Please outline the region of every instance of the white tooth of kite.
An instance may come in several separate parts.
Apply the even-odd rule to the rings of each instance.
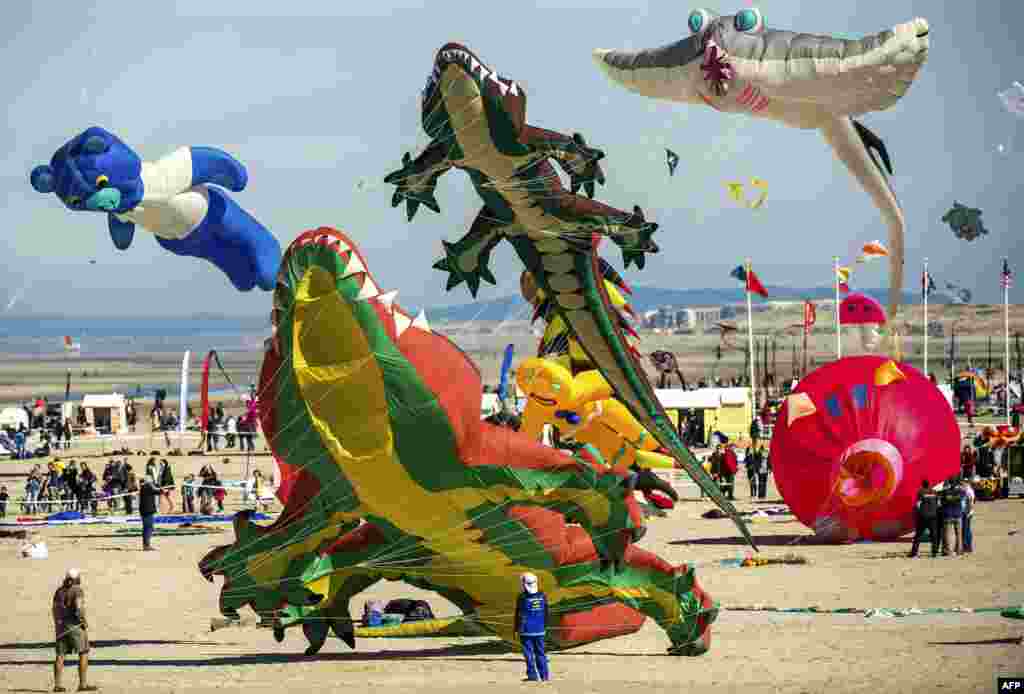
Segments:
[[[396,329],[396,334],[399,338],[412,324],[412,319],[411,319],[403,313],[399,311],[395,311],[393,315],[394,317]]]
[[[519,95],[519,90],[518,86],[516,82],[512,81],[509,87],[509,91],[512,95],[517,96]]]
[[[390,309],[393,305],[398,293],[398,290],[393,290],[381,295],[378,298],[381,304]]]
[[[477,60],[471,57],[470,60],[471,69],[474,73],[475,72],[480,69],[481,65],[480,64]]]
[[[346,278],[358,273],[366,273],[366,268],[359,257],[357,253],[353,252],[351,255],[342,277]]]
[[[377,297],[380,293],[379,289],[367,274],[359,293],[356,297],[356,300],[366,300]]]
[[[509,91],[509,87],[500,81],[496,81],[497,85],[500,92],[502,96],[506,96]]]
[[[430,333],[430,327],[426,317],[425,312],[421,309],[419,313],[412,323],[413,326]]]

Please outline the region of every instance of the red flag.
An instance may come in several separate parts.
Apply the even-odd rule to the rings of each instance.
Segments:
[[[768,293],[766,289],[752,269],[747,272],[746,283],[746,290],[760,295],[766,298],[768,297]]]
[[[816,307],[814,303],[810,301],[805,301],[804,312],[804,327],[808,328],[814,325],[816,321]]]
[[[209,375],[211,360],[216,354],[214,350],[211,350],[204,360],[203,367],[201,391],[201,414],[200,418],[201,426],[201,431],[208,432],[208,427],[210,410],[209,401]]]
[[[850,293],[849,285],[845,282],[840,281],[838,284],[838,288],[841,293],[846,294]]]

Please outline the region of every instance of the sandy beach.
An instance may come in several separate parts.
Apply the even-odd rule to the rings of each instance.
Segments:
[[[1012,499],[979,504],[975,520],[976,553],[968,557],[906,559],[910,540],[837,546],[813,544],[808,530],[790,517],[772,517],[751,525],[765,558],[794,553],[807,558],[810,564],[733,569],[720,563],[749,553],[729,520],[701,519],[710,503],[682,500],[668,518],[654,518],[641,545],[676,563],[695,562],[700,582],[722,606],[710,653],[695,659],[665,656],[667,637],[650,621],[636,634],[551,655],[554,692],[619,692],[631,684],[655,691],[728,692],[991,692],[998,673],[1024,674],[1023,623],[987,613],[868,618],[863,615],[789,614],[729,609],[755,606],[839,608],[987,608],[1023,604],[1024,501]],[[233,539],[229,523],[221,534],[154,538],[158,551],[143,554],[139,537],[116,534],[113,526],[49,527],[32,532],[49,547],[48,560],[20,558],[21,539],[0,539],[0,567],[8,592],[8,616],[0,630],[0,686],[9,691],[48,691],[52,685],[53,634],[49,614],[50,599],[68,566],[81,568],[89,607],[93,647],[91,677],[104,691],[201,692],[230,690],[279,691],[283,685],[310,691],[333,690],[341,684],[383,692],[436,691],[485,687],[492,691],[518,691],[525,671],[519,654],[490,639],[360,639],[354,652],[332,637],[318,656],[304,657],[305,638],[295,629],[278,645],[266,629],[239,626],[210,632],[210,619],[218,616],[219,586],[204,582],[195,565],[208,550]],[[357,597],[349,609],[358,618],[364,599],[414,597],[427,599],[438,616],[455,616],[455,608],[439,597],[401,584],[384,582]],[[177,479],[214,459],[224,479],[240,479],[244,460],[235,454],[225,465],[222,455],[171,458]],[[758,508],[741,480],[737,502],[741,511]],[[22,462],[2,465],[6,484],[27,470]],[[259,455],[257,465],[273,467],[269,456]],[[773,487],[766,503],[781,502]]]
[[[840,608],[992,608],[1024,604],[1024,501],[1013,499],[979,504],[975,521],[976,553],[968,557],[907,559],[910,540],[837,546],[814,544],[809,530],[790,517],[769,517],[751,525],[765,558],[794,553],[807,558],[810,564],[740,568],[720,564],[750,553],[730,521],[701,518],[710,503],[684,499],[668,517],[652,519],[641,545],[675,563],[694,562],[701,584],[724,608],[714,626],[711,652],[694,660],[666,656],[667,637],[650,621],[639,633],[552,655],[553,690],[567,693],[618,692],[631,685],[654,691],[727,692],[991,692],[998,673],[1024,675],[1024,623],[1003,618],[996,612],[867,617],[861,614],[796,614],[734,609],[754,606]],[[90,612],[92,649],[91,679],[105,691],[198,692],[297,689],[312,691],[364,686],[382,692],[474,690],[519,691],[524,670],[520,654],[491,639],[360,639],[354,652],[332,637],[318,656],[302,656],[306,641],[297,629],[278,645],[268,630],[250,626],[210,631],[210,620],[217,617],[220,586],[204,582],[195,565],[213,547],[233,541],[230,523],[218,534],[155,537],[156,552],[142,553],[140,539],[103,525],[32,529],[30,538],[47,543],[50,558],[32,561],[18,555],[24,540],[0,538],[0,567],[9,595],[8,617],[0,628],[0,690],[43,692],[52,688],[53,633],[49,615],[51,597],[68,566],[81,568]],[[131,463],[139,471],[152,450],[171,461],[177,481],[212,460],[223,480],[241,480],[247,465],[237,449],[199,456],[169,456],[170,448],[195,449],[197,434],[171,435],[172,447],[148,431],[148,406],[143,407],[137,433],[118,440],[81,439],[61,457],[87,461],[99,472],[117,445],[132,449]],[[180,355],[159,354],[78,362],[72,368],[76,390],[100,393],[127,383],[174,383],[180,368]],[[62,390],[67,360],[24,357],[0,365],[0,403]],[[650,336],[645,347],[675,349],[688,375],[709,372],[719,337]],[[502,344],[515,341],[518,355],[534,348],[535,337],[488,335],[458,340],[480,367],[486,382],[496,381]],[[354,599],[349,611],[358,618],[365,600],[416,597],[428,600],[438,616],[454,616],[457,609],[439,597],[401,584],[384,582]],[[221,355],[233,382],[245,384],[256,375],[262,354],[257,350]],[[29,464],[12,461],[0,463],[0,480],[18,497]],[[275,466],[260,440],[252,464],[269,476]],[[738,480],[740,511],[756,509],[743,480]],[[742,370],[742,353],[727,353],[719,367]],[[241,402],[231,392],[217,394],[229,411],[241,412]],[[980,337],[967,342],[979,358],[985,344]],[[228,512],[241,507],[238,495],[228,495]],[[211,388],[223,388],[227,382],[216,372]],[[782,503],[772,486],[767,503]],[[826,351],[829,335],[814,336]],[[65,685],[77,684],[72,667]],[[193,393],[198,384],[197,367],[193,365]],[[166,406],[178,407],[171,391]]]

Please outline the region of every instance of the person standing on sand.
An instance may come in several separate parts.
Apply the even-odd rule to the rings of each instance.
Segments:
[[[961,488],[963,496],[962,537],[962,553],[973,553],[973,531],[972,522],[976,498],[976,494],[969,480],[965,478],[961,482]]]
[[[969,479],[974,477],[978,456],[974,449],[970,443],[965,443],[961,455],[961,473],[964,478]]]
[[[85,598],[79,570],[71,567],[67,572],[62,584],[54,594],[52,604],[52,613],[55,629],[54,692],[66,692],[62,684],[65,656],[76,652],[79,658],[78,667],[79,684],[78,691],[97,691],[97,687],[88,684],[87,677],[89,647],[88,628],[85,609]]]
[[[931,549],[931,557],[936,557],[939,549],[940,521],[939,507],[940,503],[938,495],[931,487],[929,480],[923,478],[915,503],[915,532],[911,551],[908,557],[913,558],[917,556],[920,543],[926,531],[930,533]]]
[[[738,470],[738,461],[734,446],[730,444],[726,449],[722,457],[722,490],[726,495],[729,500],[734,500],[735,477]]]
[[[750,448],[745,459],[745,464],[750,490],[750,498],[753,499],[757,498],[759,490],[758,477],[763,457],[763,451],[758,443],[753,443]]]
[[[183,501],[182,508],[183,513],[190,514],[195,514],[194,495],[195,475],[190,473],[184,477],[181,492]]]
[[[151,540],[154,528],[154,517],[157,511],[157,500],[160,495],[155,479],[148,474],[143,481],[139,493],[139,508],[143,529],[143,551],[153,551]]]
[[[716,483],[720,483],[721,479],[723,455],[723,448],[721,444],[716,444],[715,448],[709,459],[711,467],[710,474]]]
[[[134,495],[139,491],[137,478],[130,464],[126,460],[123,465],[125,482],[125,494],[124,498],[125,510],[126,515],[133,515],[133,507]]]
[[[158,478],[158,483],[164,504],[167,513],[172,513],[174,509],[172,497],[175,485],[175,481],[173,475],[169,462],[165,459],[161,459]]]
[[[942,535],[942,556],[949,556],[953,554],[960,555],[962,550],[961,521],[963,512],[961,487],[958,479],[954,478],[947,481],[941,495]]]
[[[545,650],[546,626],[549,615],[548,603],[545,594],[539,590],[538,579],[533,573],[524,573],[521,577],[522,591],[517,598],[514,619],[515,633],[521,644],[527,668],[527,681],[545,681],[549,679],[548,661]]]
[[[975,402],[973,396],[965,401],[964,409],[968,424],[969,428],[974,428],[974,424],[973,420],[975,416]]]

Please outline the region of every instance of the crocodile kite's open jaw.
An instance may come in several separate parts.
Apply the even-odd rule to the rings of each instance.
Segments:
[[[442,123],[438,122],[441,105],[445,96],[441,87],[442,76],[449,70],[455,71],[456,75],[451,84],[457,85],[464,80],[474,82],[476,91],[483,95],[488,96],[505,105],[505,110],[512,114],[523,112],[525,94],[520,85],[511,79],[500,76],[497,72],[485,64],[473,51],[461,44],[455,43],[446,43],[438,52],[422,93],[422,125],[429,134],[433,134]]]
[[[694,10],[687,21],[691,36],[659,48],[633,52],[601,49],[593,51],[596,63],[615,83],[645,96],[674,101],[708,105],[725,112],[747,112],[778,120],[795,127],[816,128],[830,116],[859,114],[888,108],[905,94],[928,55],[928,23],[921,18],[858,40],[853,40],[767,29],[760,11],[747,8],[724,18],[705,10]]]

